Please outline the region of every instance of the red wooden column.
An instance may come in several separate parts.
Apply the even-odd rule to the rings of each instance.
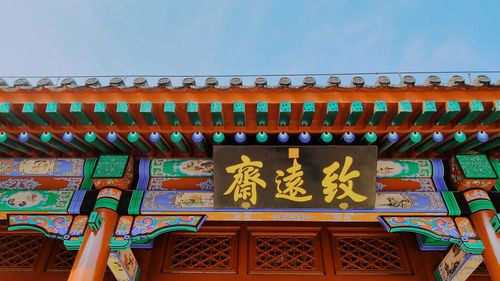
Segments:
[[[483,258],[486,265],[493,281],[500,281],[500,233],[497,234],[490,221],[495,217],[497,213],[489,197],[487,191],[497,182],[497,177],[489,161],[485,155],[455,155],[450,160],[451,181],[453,185],[457,190],[462,191],[471,211],[470,218],[478,235],[484,246]]]
[[[100,157],[97,163],[93,176],[93,181],[94,185],[99,192],[93,211],[89,218],[89,224],[85,232],[83,241],[78,253],[68,280],[71,281],[101,281],[104,276],[110,251],[109,244],[114,231],[118,215],[116,211],[123,189],[127,189],[132,181],[133,169],[133,161],[131,156],[125,156],[106,155]]]

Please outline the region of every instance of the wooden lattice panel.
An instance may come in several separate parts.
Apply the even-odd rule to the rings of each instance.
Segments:
[[[323,274],[323,268],[321,248],[318,232],[250,232],[249,241],[248,255],[249,266],[248,270],[250,274],[255,273],[272,273],[301,274],[305,275],[310,274]]]
[[[407,255],[404,249],[400,236],[394,235],[379,234],[375,235],[363,235],[333,234],[333,253],[335,264],[337,274],[359,275],[361,273],[380,274],[395,273],[410,274],[410,269],[407,259]]]
[[[23,270],[29,270],[33,269],[40,254],[44,237],[39,235],[27,234],[20,234],[0,233],[0,271]]]
[[[47,266],[47,271],[70,271],[73,265],[77,255],[77,251],[67,250],[63,245],[62,241],[56,241],[51,253]]]
[[[166,252],[167,252],[163,269],[164,272],[177,273],[202,273],[206,272],[231,273],[236,273],[237,238],[235,232],[223,232],[215,233],[201,232],[199,233],[185,233],[173,234],[170,236]]]

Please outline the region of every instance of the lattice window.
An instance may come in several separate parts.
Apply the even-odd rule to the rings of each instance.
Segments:
[[[400,237],[396,236],[379,235],[363,236],[356,236],[334,236],[333,250],[337,274],[355,274],[361,272],[370,272],[374,274],[383,274],[389,272],[405,272],[409,273],[409,268],[406,253],[403,249],[401,242]]]
[[[172,234],[169,238],[167,258],[164,268],[166,272],[186,273],[207,272],[205,271],[228,273],[236,273],[236,247],[237,243],[235,235],[230,233],[205,234],[201,233],[185,234]]]
[[[0,270],[9,270],[16,269],[14,270],[24,269],[28,270],[33,268],[36,262],[42,248],[43,236],[30,234],[16,234],[2,233],[0,236]]]
[[[47,271],[70,271],[73,265],[77,255],[77,251],[67,250],[63,245],[62,241],[56,241],[52,250],[47,267]]]
[[[321,249],[318,235],[315,233],[279,233],[269,234],[263,233],[252,233],[250,237],[249,252],[249,271],[252,273],[282,273],[319,274],[323,273]]]

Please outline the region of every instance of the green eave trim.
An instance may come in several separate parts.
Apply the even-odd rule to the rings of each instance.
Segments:
[[[460,208],[456,200],[452,191],[442,191],[441,194],[443,198],[448,209],[448,215],[451,216],[460,216],[461,214]]]
[[[139,215],[140,213],[140,206],[141,208],[142,199],[144,194],[144,190],[134,190],[131,198],[128,210],[128,214],[131,215]]]
[[[144,235],[149,239],[152,239],[164,233],[174,231],[189,231],[196,232],[197,230],[198,229],[194,226],[171,226],[173,227],[169,227],[161,229],[152,233]],[[132,242],[144,240],[138,236],[134,236],[132,237],[131,238]]]
[[[94,210],[98,208],[105,208],[110,209],[116,211],[118,207],[119,201],[118,201],[114,199],[108,198],[104,197],[106,198],[101,198],[97,200],[94,206]]]
[[[84,179],[80,189],[83,190],[89,190],[91,189],[93,184],[92,181],[92,173],[94,169],[97,159],[95,158],[87,158],[84,165]]]
[[[475,200],[468,203],[471,211],[473,213],[483,210],[491,210],[496,211],[491,201],[486,199],[477,199],[479,200]]]

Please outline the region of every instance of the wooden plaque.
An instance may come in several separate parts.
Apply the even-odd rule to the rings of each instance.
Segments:
[[[373,209],[375,204],[375,186],[377,149],[373,146],[296,146],[292,147],[280,146],[214,146],[214,184],[215,208],[274,209],[293,209],[297,208],[312,209]]]

